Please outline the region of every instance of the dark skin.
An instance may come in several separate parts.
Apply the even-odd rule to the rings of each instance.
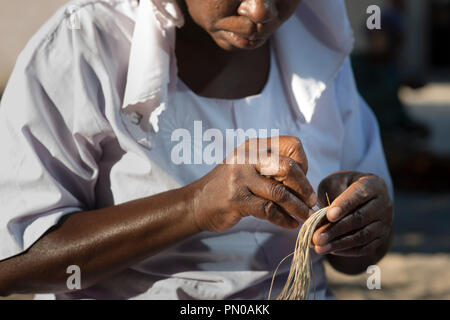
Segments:
[[[306,177],[308,164],[300,139],[293,137],[279,137],[279,166],[275,166],[272,158],[259,158],[257,163],[235,164],[236,151],[227,157],[228,161],[220,164],[204,177],[185,187],[107,208],[74,213],[67,216],[45,234],[28,251],[0,262],[0,296],[15,293],[59,293],[68,291],[66,270],[69,265],[79,265],[82,271],[82,288],[87,288],[106,279],[110,276],[202,231],[226,232],[246,216],[254,216],[286,229],[298,228],[300,221],[306,220],[318,199]],[[293,14],[300,0],[186,0],[186,26],[177,34],[177,56],[181,79],[198,94],[211,97],[232,99],[260,93],[267,79],[270,57],[267,41],[276,29]],[[336,218],[329,210],[328,221],[314,236],[315,250],[328,256],[329,260],[336,269],[349,273],[363,272],[367,266],[376,262],[387,252],[391,240],[392,204],[382,178],[355,172],[335,173],[321,182],[319,189],[319,200],[323,205],[325,191],[334,201],[331,207],[342,208]],[[328,232],[330,241],[319,240],[320,230]],[[246,143],[236,149],[243,149],[247,158],[250,144]],[[362,228],[364,236],[357,236]],[[325,246],[329,241],[331,248]]]
[[[327,205],[327,195],[332,202],[327,214],[327,221],[314,232],[313,240],[315,251],[319,254],[325,254],[329,262],[337,270],[349,274],[357,274],[365,271],[369,265],[377,263],[388,251],[392,242],[392,227],[394,208],[385,183],[382,178],[374,175],[352,171],[344,171],[331,174],[321,182],[318,189],[319,203],[323,206]]]

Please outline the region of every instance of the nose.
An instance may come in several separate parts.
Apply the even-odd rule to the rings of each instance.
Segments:
[[[238,15],[245,16],[252,20],[255,23],[264,24],[269,22],[275,19],[278,15],[278,11],[275,2],[277,0],[243,0],[238,9]]]

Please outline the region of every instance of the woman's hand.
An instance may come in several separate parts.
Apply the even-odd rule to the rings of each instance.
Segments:
[[[290,229],[298,227],[299,223],[296,219],[304,220],[308,217],[309,209],[317,203],[317,197],[306,177],[307,167],[307,160],[300,139],[293,137],[275,137],[279,140],[277,153],[270,149],[272,139],[252,139],[240,146],[219,165],[203,178],[193,183],[195,194],[193,198],[193,206],[191,211],[198,227],[202,231],[223,232],[228,230],[239,222],[242,217],[252,216],[269,221],[274,224],[284,228]],[[258,155],[268,149],[267,157],[259,156],[252,158],[252,153],[256,146]]]
[[[374,175],[349,171],[331,174],[320,183],[318,194],[321,205],[326,205],[326,193],[333,201],[327,214],[327,218],[329,222],[317,229],[313,237],[316,252],[320,254],[331,254],[337,256],[353,257],[378,256],[380,248],[387,248],[390,244],[393,216],[393,204],[390,198],[387,187],[383,179]]]

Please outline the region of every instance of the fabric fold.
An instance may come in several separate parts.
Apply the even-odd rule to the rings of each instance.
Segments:
[[[287,94],[293,107],[294,114],[303,122],[310,122],[314,113],[316,102],[325,90],[327,86],[337,75],[353,48],[354,40],[353,33],[349,23],[344,2],[339,0],[332,1],[328,0],[313,0],[302,2],[293,17],[282,26],[276,33],[274,38],[275,46],[284,84],[288,90]],[[308,42],[308,46],[303,45]]]
[[[145,131],[152,130],[158,133],[158,116],[164,111],[167,98],[167,90],[170,80],[170,68],[171,62],[174,58],[175,40],[175,28],[183,25],[184,19],[174,0],[140,0],[131,49],[127,78],[127,83],[122,106],[122,110],[128,114],[139,114],[139,121],[143,122],[141,128]]]

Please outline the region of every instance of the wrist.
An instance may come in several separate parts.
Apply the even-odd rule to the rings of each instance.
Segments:
[[[197,181],[193,183],[182,188],[183,200],[186,210],[186,219],[189,223],[192,229],[197,233],[204,231],[202,227],[198,217],[202,211],[200,203],[200,196],[202,188],[201,184]]]

